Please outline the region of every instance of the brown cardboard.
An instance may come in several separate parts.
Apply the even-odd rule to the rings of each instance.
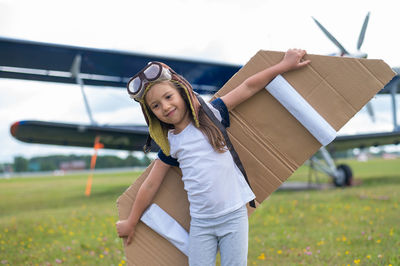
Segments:
[[[265,90],[261,90],[259,93],[230,112],[231,125],[228,131],[232,142],[242,161],[255,194],[257,203],[261,203],[287,179],[290,175],[319,149],[321,145],[279,102]],[[386,63],[381,60],[360,59],[314,55],[306,55],[305,59],[310,59],[312,63],[301,69],[283,74],[283,76],[314,109],[337,131],[367,103],[370,99],[392,79],[395,74]],[[129,265],[188,265],[187,257],[166,240],[140,222],[136,228],[136,234],[132,244],[124,248]],[[173,217],[188,231],[190,222],[189,207],[179,168],[173,167],[166,176],[154,201],[158,205]],[[277,63],[283,58],[284,52],[259,51],[246,65],[227,82],[223,88],[216,93],[215,97],[221,97],[237,86],[249,76]],[[134,184],[126,190],[117,202],[120,219],[127,219],[136,194],[141,184],[148,174],[152,166],[151,164]]]

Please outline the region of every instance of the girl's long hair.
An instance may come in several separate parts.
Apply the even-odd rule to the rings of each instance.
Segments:
[[[227,150],[225,140],[221,132],[218,128],[210,119],[200,105],[198,116],[199,124],[200,125],[199,129],[207,138],[210,144],[217,153],[223,153]],[[179,84],[174,82],[170,82],[170,84],[177,88],[181,96],[184,100],[186,104],[186,107],[190,115],[192,122],[194,121],[192,114],[188,97],[183,88]],[[169,129],[174,129],[173,125],[165,123],[159,120],[162,126]],[[151,108],[149,108],[149,109],[151,113]]]
[[[211,145],[215,151],[219,153],[223,153],[227,150],[225,140],[221,132],[218,128],[210,119],[206,114],[203,109],[204,108],[200,107],[199,112],[199,122],[200,126],[199,130],[207,137]]]
[[[202,106],[200,106],[198,115],[199,125],[199,129],[207,138],[210,144],[217,153],[223,153],[227,150],[225,140],[220,130],[211,120],[207,115],[204,110]],[[194,120],[191,112],[189,100],[187,95],[182,87],[178,83],[172,82],[173,85],[177,88],[185,102],[191,117],[192,121]]]

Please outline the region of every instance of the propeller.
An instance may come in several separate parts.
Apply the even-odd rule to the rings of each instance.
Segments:
[[[368,24],[370,13],[371,12],[368,12],[364,20],[360,33],[357,44],[357,53],[351,54],[333,37],[333,35],[328,32],[328,30],[323,27],[321,23],[313,17],[312,18],[318,26],[331,41],[340,49],[342,57],[344,55],[346,55],[351,57],[362,58],[367,58],[367,54],[360,51],[360,49],[363,43],[366,31]],[[368,113],[373,123],[374,121],[375,123],[375,116],[372,104],[371,102],[368,102],[366,106],[367,110]]]
[[[318,26],[331,41],[340,49],[342,55],[349,54],[349,52],[334,38],[332,34],[330,34],[328,30],[324,29],[326,28],[321,25],[318,20],[316,20],[313,16],[312,18]]]
[[[361,29],[357,44],[357,53],[350,54],[337,40],[333,35],[329,33],[329,32],[318,20],[313,17],[312,18],[320,29],[324,32],[324,33],[335,45],[335,46],[339,48],[342,56],[345,55],[358,58],[367,58],[367,54],[359,51],[363,43],[366,31],[368,24],[370,13],[371,12],[368,12],[364,20],[364,22]]]

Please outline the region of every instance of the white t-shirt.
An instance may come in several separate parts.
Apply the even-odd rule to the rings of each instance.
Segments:
[[[190,213],[191,217],[200,218],[213,218],[221,216],[237,209],[255,198],[254,194],[251,190],[242,174],[234,162],[229,150],[223,153],[219,153],[215,151],[204,134],[191,123],[187,127],[178,134],[174,134],[171,129],[168,134],[171,157],[176,158],[182,171],[182,179],[184,183],[184,187],[187,192],[190,205]],[[208,104],[210,108],[221,122],[221,114],[212,105]]]

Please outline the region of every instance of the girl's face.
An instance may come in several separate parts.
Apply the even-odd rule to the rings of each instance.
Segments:
[[[179,92],[177,88],[168,81],[158,83],[154,84],[148,91],[145,96],[145,100],[147,105],[154,114],[158,119],[165,123],[174,125],[175,133],[178,133],[186,127],[190,122],[190,118],[189,114],[188,109],[184,100]]]

